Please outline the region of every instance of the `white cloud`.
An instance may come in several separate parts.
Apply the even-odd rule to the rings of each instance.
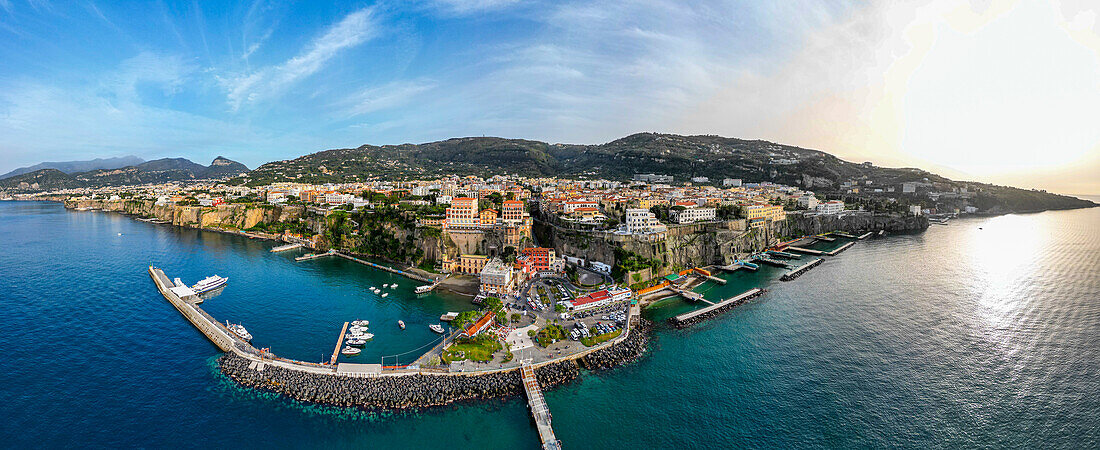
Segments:
[[[368,7],[349,14],[308,45],[296,56],[276,66],[270,66],[248,74],[219,79],[227,91],[228,102],[233,110],[239,109],[243,104],[278,95],[290,86],[318,72],[328,62],[342,51],[360,45],[377,35],[377,25],[374,19],[374,7]]]
[[[431,2],[436,8],[456,14],[465,14],[496,9],[513,5],[519,3],[519,0],[435,0]]]
[[[413,80],[409,81],[399,81],[391,82],[381,86],[366,88],[337,102],[335,106],[342,111],[345,117],[352,117],[392,108],[406,104],[416,96],[435,87],[436,83],[429,80]]]

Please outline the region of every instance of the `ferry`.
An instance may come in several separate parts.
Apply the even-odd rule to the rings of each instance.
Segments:
[[[226,327],[232,332],[238,336],[243,340],[249,343],[253,338],[251,334],[247,331],[243,325],[239,324],[231,324],[227,322]]]
[[[192,288],[198,295],[224,286],[228,281],[228,277],[221,277],[217,275],[213,275],[199,281],[199,282],[192,286]]]
[[[445,333],[443,327],[439,324],[432,324],[434,325],[429,325],[429,328],[433,331],[437,333],[441,334]]]
[[[397,322],[400,329],[404,330],[406,327],[405,323],[401,320],[397,320],[399,321]]]
[[[355,356],[361,353],[361,349],[350,346],[345,346],[341,352],[343,355],[350,356]]]

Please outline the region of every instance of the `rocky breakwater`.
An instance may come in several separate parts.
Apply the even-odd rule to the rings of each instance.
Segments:
[[[446,405],[458,401],[491,399],[525,395],[518,368],[510,371],[446,375],[390,375],[364,378],[306,372],[268,365],[261,371],[248,368],[252,361],[232,353],[227,353],[218,360],[222,373],[244,386],[281,394],[299,401],[345,407],[357,407],[369,409],[397,409]],[[535,372],[540,385],[546,389],[571,381],[580,373],[576,362],[570,360],[541,366]]]
[[[648,345],[649,335],[654,324],[650,321],[639,317],[632,320],[630,333],[626,338],[606,348],[595,351],[580,358],[581,365],[590,370],[602,370],[628,363],[637,359],[644,353]]]

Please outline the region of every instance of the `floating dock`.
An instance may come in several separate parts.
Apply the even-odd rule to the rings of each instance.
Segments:
[[[789,281],[794,279],[800,276],[807,271],[813,268],[822,263],[823,259],[818,259],[797,268],[788,273],[783,275],[780,279],[782,281]]]
[[[823,251],[816,250],[800,247],[792,246],[788,246],[787,250],[793,251],[810,255],[818,256],[823,254]]]
[[[762,295],[765,291],[760,288],[753,288],[743,293],[713,305],[693,311],[675,316],[668,321],[678,328],[683,328],[705,320],[718,314],[728,309],[743,303],[751,299]]]
[[[669,289],[678,294],[684,298],[690,301],[699,301],[713,305],[715,303],[706,300],[702,294],[672,286],[671,285]]]
[[[548,450],[561,450],[561,443],[555,436],[551,424],[551,415],[532,367],[526,364],[521,367],[521,375],[527,397],[530,410],[542,443],[542,448]]]
[[[869,231],[857,237],[857,239],[861,240],[865,239],[873,234],[874,233]]]
[[[292,250],[303,247],[303,245],[299,243],[291,243],[284,245],[275,247],[271,249],[271,252],[274,253]]]
[[[336,345],[334,352],[330,360],[330,365],[335,365],[343,346],[344,341],[344,337],[348,328],[349,322],[344,322],[340,333]]]
[[[836,249],[826,253],[825,254],[829,256],[834,256],[845,250],[846,250],[855,244],[855,242],[849,242]]]
[[[857,239],[857,237],[848,233],[844,232],[840,232],[838,231],[831,233],[834,235],[846,238],[855,239]]]

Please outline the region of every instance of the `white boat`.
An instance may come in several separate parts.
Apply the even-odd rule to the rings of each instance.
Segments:
[[[381,298],[382,296],[383,298],[388,296],[390,294],[388,293],[385,293],[381,294]]]
[[[231,324],[227,322],[226,328],[235,334],[245,341],[251,341],[253,337],[245,328],[242,324]]]
[[[440,319],[442,321],[451,321],[458,317],[458,313],[456,312],[449,312],[441,316]]]
[[[199,282],[192,286],[192,290],[199,294],[213,290],[223,286],[228,282],[228,277],[221,277],[217,275],[213,275],[200,280]]]
[[[363,346],[368,341],[364,339],[349,339],[345,342],[347,346]]]
[[[355,320],[350,323],[352,327],[365,327],[369,326],[369,321],[365,320]]]
[[[383,283],[382,288],[386,288],[390,285],[386,284],[384,284]]]
[[[402,330],[406,328],[406,327],[405,323],[401,320],[398,320],[398,325]]]
[[[344,355],[349,356],[353,356],[357,355],[361,353],[361,350],[358,348],[350,346],[345,346],[341,352]]]
[[[390,287],[392,289],[394,289],[398,287],[399,286],[395,283],[396,284],[391,284]]]
[[[444,333],[444,328],[439,324],[432,324],[434,325],[429,325],[429,328],[433,331],[437,333],[442,334]]]
[[[429,292],[433,289],[434,285],[423,285],[415,288],[415,293],[417,294],[421,294]]]
[[[368,341],[373,339],[374,335],[371,333],[359,333],[355,334],[352,334],[347,337],[347,339],[352,340],[361,340]]]
[[[185,286],[185,285],[179,277],[175,277],[177,278],[174,278],[174,286],[176,287],[180,287]]]

